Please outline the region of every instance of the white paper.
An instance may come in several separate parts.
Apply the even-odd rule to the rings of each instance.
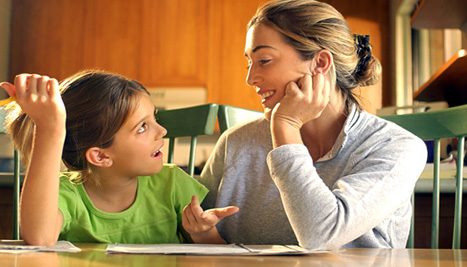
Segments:
[[[320,252],[317,250],[307,250],[297,246],[271,245],[248,245],[250,246],[231,244],[220,245],[214,244],[108,244],[106,251],[108,253],[122,253],[145,254],[185,255],[299,255]]]
[[[82,250],[75,246],[70,242],[66,241],[58,241],[53,247],[27,245],[23,240],[0,240],[0,253],[10,253],[14,254],[32,252],[78,252]]]

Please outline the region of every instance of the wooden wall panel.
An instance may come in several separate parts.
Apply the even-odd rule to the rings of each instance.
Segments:
[[[84,54],[82,33],[85,10],[84,6],[78,1],[44,0],[45,1],[16,0],[12,2],[12,17],[10,71],[10,81],[13,81],[15,75],[22,73],[39,73],[57,77],[61,79],[74,72],[83,64],[83,58]]]
[[[144,0],[138,1],[116,0],[86,0],[72,1],[50,0],[19,0],[13,2],[12,34],[11,38],[10,81],[19,73],[28,72],[45,74],[61,79],[84,68],[99,68],[122,74],[138,80],[148,87],[163,86],[185,87],[190,86],[203,87],[206,83],[206,17],[207,13],[206,0]]]
[[[148,87],[205,87],[207,91],[207,101],[261,110],[260,99],[252,88],[245,83],[247,60],[243,57],[247,22],[254,14],[258,6],[268,0],[140,0],[136,1],[118,0],[79,0],[73,1],[51,0],[14,0],[12,4],[12,19],[10,71],[10,82],[19,73],[29,72],[45,74],[61,79],[84,68],[99,68],[122,74],[138,80]],[[383,81],[375,88],[362,88],[363,104],[372,113],[381,106],[383,90],[388,90],[388,62],[388,0],[377,1],[361,0],[354,2],[334,0],[325,0],[336,7],[347,18],[352,29],[356,32],[370,34],[375,54],[383,64]]]
[[[260,97],[256,93],[254,89],[246,84],[247,67],[248,63],[244,55],[244,51],[247,23],[255,13],[260,4],[266,2],[265,0],[210,0],[209,43],[208,55],[209,61],[208,74],[208,102],[215,102],[221,104],[228,104],[251,109],[262,110]]]

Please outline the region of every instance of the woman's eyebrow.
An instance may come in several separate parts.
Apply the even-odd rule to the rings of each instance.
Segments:
[[[258,51],[259,49],[268,48],[272,49],[277,50],[277,49],[271,46],[265,45],[259,45],[261,46],[256,46],[252,51],[252,53],[254,53]],[[244,55],[247,56],[246,51]]]

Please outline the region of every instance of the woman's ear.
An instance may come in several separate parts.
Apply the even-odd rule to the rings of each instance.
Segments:
[[[85,155],[88,162],[93,165],[100,167],[108,167],[112,166],[112,160],[109,155],[106,154],[101,148],[95,147],[91,147],[86,151],[86,155]]]
[[[333,60],[332,54],[327,50],[324,49],[317,52],[312,61],[313,61],[311,65],[311,73],[314,75],[318,73],[325,75],[328,73],[331,67]]]

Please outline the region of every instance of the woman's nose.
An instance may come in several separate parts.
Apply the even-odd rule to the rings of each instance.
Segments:
[[[250,86],[256,86],[259,81],[259,77],[260,78],[257,72],[258,71],[255,71],[253,66],[251,66],[248,68],[248,72],[246,78],[246,83]]]

